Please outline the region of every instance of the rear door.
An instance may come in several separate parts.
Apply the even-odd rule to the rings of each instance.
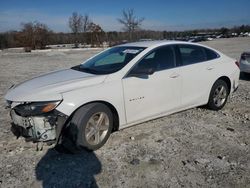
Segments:
[[[178,45],[178,57],[181,62],[180,73],[182,77],[182,92],[181,90],[182,95],[181,99],[183,108],[204,104],[207,102],[211,87],[215,79],[216,75],[216,71],[218,58],[218,54],[209,49],[200,46],[194,45],[188,45]]]

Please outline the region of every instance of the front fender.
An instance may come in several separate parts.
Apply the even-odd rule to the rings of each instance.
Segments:
[[[126,124],[126,120],[124,108],[124,102],[123,91],[121,81],[114,81],[107,83],[103,83],[101,84],[75,90],[63,93],[62,92],[63,99],[62,103],[56,108],[59,111],[63,113],[68,116],[69,116],[73,113],[80,107],[88,103],[94,102],[97,101],[101,101],[109,103],[114,106],[117,112],[119,117],[120,127],[121,127]]]

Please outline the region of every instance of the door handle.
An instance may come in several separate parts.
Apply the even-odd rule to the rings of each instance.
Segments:
[[[175,78],[179,77],[179,74],[175,73],[171,75],[170,74],[170,78]]]
[[[211,67],[207,67],[207,70],[213,70],[215,68]]]

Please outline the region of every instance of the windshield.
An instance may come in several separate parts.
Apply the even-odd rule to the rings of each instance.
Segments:
[[[94,74],[108,74],[116,72],[120,70],[129,62],[136,56],[146,48],[140,47],[133,47],[123,46],[121,47],[114,47],[101,53],[98,55],[82,64],[71,68],[73,69]]]

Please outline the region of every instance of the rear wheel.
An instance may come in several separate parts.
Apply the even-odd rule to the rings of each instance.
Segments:
[[[229,93],[229,90],[227,85],[225,81],[221,80],[217,80],[214,84],[211,90],[208,103],[208,108],[212,109],[213,110],[218,110],[222,109],[225,105],[227,101]]]

